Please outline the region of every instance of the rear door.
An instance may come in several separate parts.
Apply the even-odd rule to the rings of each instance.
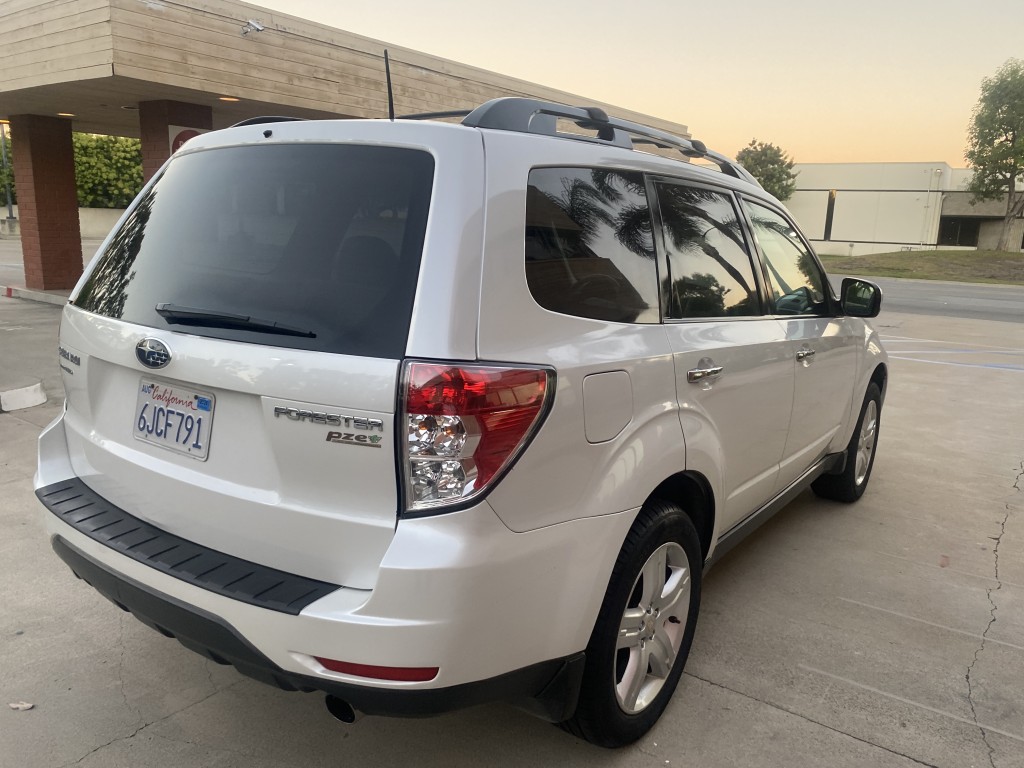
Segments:
[[[795,390],[792,414],[776,489],[785,488],[828,452],[842,449],[835,444],[844,419],[849,412],[853,394],[858,344],[864,341],[857,337],[858,330],[849,318],[842,316],[823,271],[794,224],[781,211],[757,201],[743,199],[743,206],[749,219],[754,238],[762,257],[772,312],[785,330],[786,349],[795,373]]]
[[[773,318],[764,314],[760,283],[733,195],[726,190],[661,178],[652,183],[658,202],[658,242],[663,254],[662,304],[675,365],[679,411],[686,443],[688,469],[697,469],[710,478],[719,477],[720,531],[725,532],[770,499],[776,485],[779,463],[785,444],[793,396],[794,372],[783,327]]]
[[[318,130],[314,124],[275,125],[274,134],[296,133],[297,141],[215,147],[175,157],[155,184],[146,189],[98,258],[65,313],[61,345],[79,362],[64,374],[68,397],[66,424],[73,469],[92,488],[129,513],[198,544],[281,570],[352,587],[370,588],[394,532],[399,501],[396,475],[394,410],[400,363],[404,356],[435,177],[435,158],[427,149],[306,140],[298,134]]]

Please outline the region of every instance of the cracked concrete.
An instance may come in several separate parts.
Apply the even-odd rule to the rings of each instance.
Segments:
[[[901,758],[908,760],[914,764],[925,766],[929,768],[938,768],[936,765],[919,760],[911,756],[860,737],[833,726],[827,724],[801,713],[793,711],[783,706],[766,701],[729,687],[700,677],[691,673],[684,673],[689,677],[699,680],[709,685],[723,689],[799,718],[807,722],[860,743]]]
[[[62,768],[80,765],[92,756],[115,744],[128,742],[144,731],[192,708],[201,704],[222,691],[218,689],[213,691],[209,695],[149,722],[145,722],[140,716],[140,723],[129,734],[117,737],[92,749],[80,758],[65,764]]]
[[[138,722],[145,722],[140,710],[129,702],[125,687],[124,663],[126,650],[125,627],[126,620],[130,618],[126,613],[120,616],[119,638],[118,645],[120,653],[118,663],[117,677],[120,684],[120,691],[125,707],[134,713]]]
[[[1000,579],[999,566],[999,548],[1006,531],[1006,527],[1010,514],[1010,507],[1007,503],[1005,514],[1000,524],[1000,534],[996,537],[991,537],[995,542],[993,550],[995,588],[986,589],[986,596],[991,608],[989,619],[982,634],[981,641],[967,670],[965,676],[968,692],[968,699],[975,724],[977,724],[988,753],[988,759],[992,768],[997,768],[995,760],[995,748],[989,740],[987,729],[979,723],[974,698],[972,679],[972,673],[984,651],[989,632],[997,619],[996,615],[998,607],[993,595],[1004,587]],[[1019,486],[1015,481],[1014,488]]]
[[[997,768],[996,761],[996,750],[990,741],[987,729],[979,723],[974,698],[972,679],[972,673],[985,649],[986,642],[990,631],[997,620],[996,614],[998,609],[995,596],[1003,587],[1000,576],[999,549],[1006,532],[1006,527],[1011,515],[1011,504],[1005,503],[1005,513],[1000,523],[1000,531],[997,537],[990,537],[995,543],[992,551],[993,555],[993,569],[996,586],[986,590],[986,595],[991,607],[990,617],[981,638],[980,644],[975,652],[973,659],[965,675],[972,715],[978,727],[988,752],[988,758],[992,768]],[[1024,475],[1024,461],[1021,461],[1012,485],[1014,491],[1021,492],[1021,479]]]

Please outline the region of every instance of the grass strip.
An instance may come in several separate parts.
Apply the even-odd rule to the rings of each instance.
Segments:
[[[857,256],[827,255],[819,256],[829,273],[869,276],[939,280],[978,283],[990,283],[1024,285],[1024,253],[987,250],[962,251],[958,250],[915,250]]]

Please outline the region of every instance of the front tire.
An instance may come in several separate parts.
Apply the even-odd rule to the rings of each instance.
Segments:
[[[586,651],[586,665],[576,714],[563,725],[566,730],[601,747],[620,747],[638,740],[658,721],[677,685],[692,643],[700,602],[702,559],[699,538],[691,519],[676,505],[655,499],[644,506],[630,531],[616,561],[602,607]]]
[[[873,465],[880,421],[881,401],[881,393],[878,385],[871,381],[867,388],[860,415],[852,436],[846,450],[846,463],[842,473],[835,475],[822,475],[812,483],[812,489],[819,497],[851,504],[861,498],[867,486]]]

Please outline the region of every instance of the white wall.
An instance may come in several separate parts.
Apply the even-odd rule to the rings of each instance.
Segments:
[[[829,195],[828,191],[807,191],[796,189],[785,205],[792,214],[804,235],[814,241],[823,237]]]
[[[949,186],[945,188],[951,191],[960,191],[965,190],[967,185],[973,176],[973,170],[968,168],[958,168],[951,170],[949,181]]]
[[[79,217],[82,239],[104,239],[113,228],[123,213],[125,209],[101,209],[79,208]]]
[[[104,239],[114,226],[124,212],[124,209],[79,208],[80,235],[83,240],[92,239]],[[7,217],[7,206],[0,206],[0,217]],[[18,219],[18,205],[13,205],[14,217]]]
[[[911,244],[935,243],[938,226],[937,212],[941,203],[940,193],[859,191],[844,190],[837,192],[831,235],[831,240],[860,241]]]
[[[796,164],[797,188],[787,205],[818,251],[824,253],[860,254],[896,251],[901,249],[934,246],[938,238],[942,193],[963,182],[963,174],[944,163],[822,163],[818,164]],[[836,191],[830,239],[824,240],[830,189]]]
[[[808,189],[905,190],[947,189],[954,170],[945,162],[923,162],[919,163],[803,163],[794,165],[794,171],[798,171],[797,188]],[[936,169],[943,173],[935,174]]]

